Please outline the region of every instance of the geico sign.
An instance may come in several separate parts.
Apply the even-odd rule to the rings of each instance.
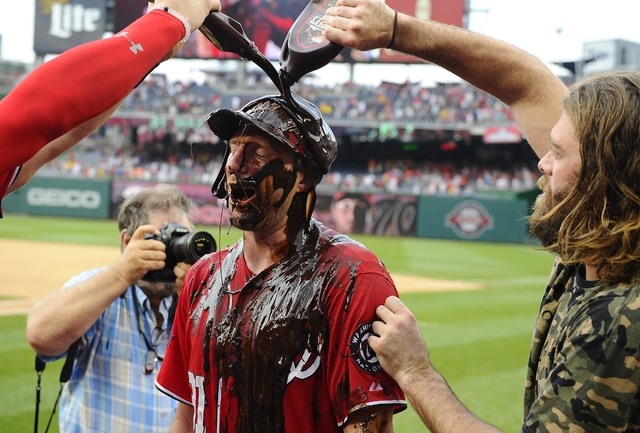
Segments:
[[[99,208],[101,201],[101,196],[98,191],[88,190],[67,189],[47,188],[32,187],[27,190],[27,203],[32,206],[39,207],[61,207],[74,208],[95,209]]]

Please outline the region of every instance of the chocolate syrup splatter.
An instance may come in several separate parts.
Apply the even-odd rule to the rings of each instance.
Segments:
[[[206,321],[206,334],[203,346],[206,369],[210,368],[208,362],[215,362],[219,376],[227,386],[232,386],[239,407],[237,433],[275,433],[284,431],[284,395],[291,369],[296,360],[305,351],[319,355],[328,336],[328,326],[323,305],[335,269],[346,265],[350,267],[350,281],[345,281],[344,290],[352,291],[358,263],[335,263],[322,262],[322,269],[318,269],[320,258],[334,245],[354,241],[344,235],[321,239],[321,230],[325,228],[313,219],[307,229],[299,231],[293,240],[290,252],[286,258],[252,278],[245,287],[232,287],[231,283],[238,271],[237,264],[243,252],[243,240],[232,247],[225,259],[214,268],[207,284],[208,293],[193,316]],[[349,295],[343,309],[348,309]],[[236,305],[230,304],[233,295]]]

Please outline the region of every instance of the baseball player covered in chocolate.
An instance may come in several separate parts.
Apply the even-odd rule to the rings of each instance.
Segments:
[[[392,415],[406,407],[403,394],[394,381],[382,370],[367,341],[375,314],[375,307],[397,291],[385,267],[375,255],[353,239],[331,230],[312,218],[316,186],[337,155],[337,142],[315,106],[299,98],[300,106],[277,96],[267,96],[251,102],[238,111],[218,109],[207,120],[212,132],[228,142],[226,160],[213,187],[214,195],[226,198],[232,225],[242,230],[244,235],[236,244],[200,259],[187,274],[163,366],[156,381],[158,388],[181,401],[171,431],[222,432],[393,432]]]

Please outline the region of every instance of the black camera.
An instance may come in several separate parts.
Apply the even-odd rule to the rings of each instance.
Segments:
[[[165,266],[162,270],[150,271],[143,277],[143,281],[158,282],[171,282],[175,281],[175,276],[173,270],[177,263],[182,262],[192,264],[205,255],[216,251],[216,242],[212,235],[206,232],[197,232],[191,233],[188,228],[176,223],[170,223],[164,225],[160,230],[159,235],[147,234],[144,239],[153,239],[158,240],[164,243],[166,247],[166,255]]]

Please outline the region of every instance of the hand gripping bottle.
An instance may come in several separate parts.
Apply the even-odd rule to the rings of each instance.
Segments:
[[[259,51],[254,42],[247,37],[242,26],[239,22],[220,12],[211,12],[205,19],[199,30],[212,44],[221,51],[234,53],[243,58],[253,62],[264,70],[280,91],[280,79],[276,70],[267,58]],[[153,4],[156,0],[149,0]]]
[[[323,34],[323,25],[322,21],[327,9],[334,6],[337,0],[311,0],[293,24],[286,37],[281,50],[280,61],[280,80],[283,86],[291,86],[303,76],[326,65],[338,55],[343,47],[327,40]]]
[[[253,62],[266,72],[269,77],[280,90],[280,80],[276,70],[270,62],[257,48],[253,41],[247,37],[241,24],[228,16],[220,12],[212,12],[205,19],[199,30],[209,41],[221,51],[230,52],[238,55],[243,58]]]

